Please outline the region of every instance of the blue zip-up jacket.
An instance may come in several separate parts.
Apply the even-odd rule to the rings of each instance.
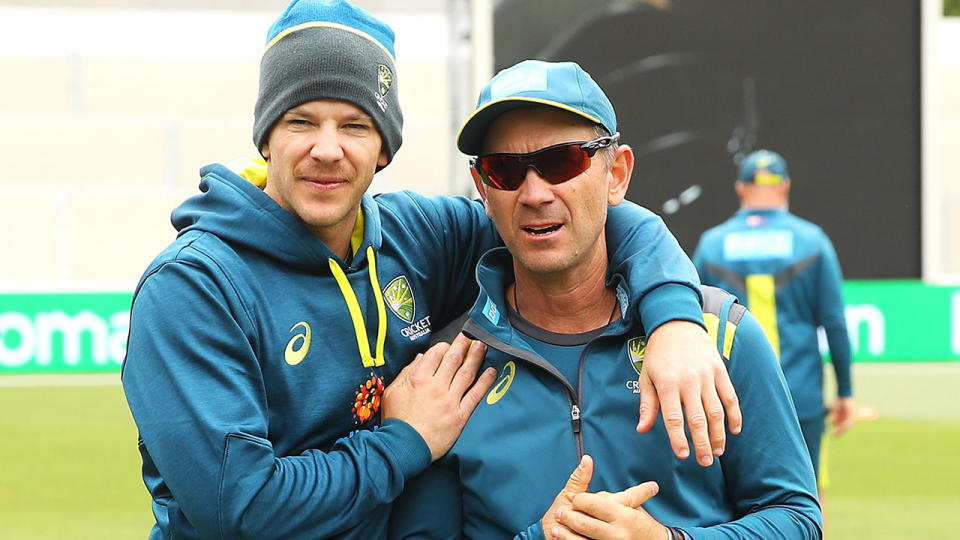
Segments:
[[[800,419],[804,421],[825,415],[823,395],[823,360],[819,351],[817,326],[825,329],[840,398],[852,396],[850,341],[845,321],[841,270],[832,244],[820,227],[780,209],[742,209],[724,223],[703,233],[693,258],[703,283],[723,288],[746,300],[746,305],[757,318],[778,355]]]
[[[477,291],[473,270],[478,257],[499,240],[481,205],[463,198],[429,198],[406,192],[363,197],[350,261],[342,261],[301,223],[256,186],[220,164],[202,169],[201,193],[174,210],[172,218],[179,237],[151,263],[135,290],[127,354],[122,375],[124,390],[139,431],[144,481],[152,497],[156,522],[150,538],[383,538],[390,505],[407,481],[430,464],[430,452],[420,435],[402,421],[379,422],[380,392],[410,359],[427,348],[431,332],[468,308]],[[611,210],[609,225],[624,241],[616,252],[647,293],[642,309],[658,323],[672,319],[701,320],[694,268],[658,217],[634,204]]]
[[[588,490],[617,492],[646,481],[657,480],[660,493],[643,506],[657,521],[679,528],[694,539],[744,538],[792,540],[821,537],[821,518],[813,471],[778,362],[755,319],[731,296],[715,288],[704,293],[705,319],[725,358],[745,419],[741,434],[727,438],[726,452],[706,469],[693,459],[681,460],[673,456],[661,418],[648,434],[636,433],[638,363],[642,367],[643,332],[624,302],[629,296],[619,275],[612,276],[624,316],[586,344],[579,361],[579,381],[568,381],[550,361],[538,355],[525,336],[510,323],[503,289],[513,281],[511,257],[504,247],[484,255],[477,273],[482,290],[463,327],[465,333],[488,344],[485,366],[497,368],[500,378],[473,414],[461,436],[448,454],[408,486],[393,508],[391,538],[544,538],[540,521],[585,452],[594,457],[594,474]]]

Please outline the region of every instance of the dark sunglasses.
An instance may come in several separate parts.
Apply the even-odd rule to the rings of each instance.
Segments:
[[[525,179],[528,168],[532,168],[549,183],[556,185],[578,176],[590,167],[592,157],[601,149],[615,144],[619,139],[620,133],[598,138],[591,141],[562,143],[550,146],[528,153],[492,153],[471,158],[470,166],[476,170],[484,184],[496,189],[511,191],[519,189]]]

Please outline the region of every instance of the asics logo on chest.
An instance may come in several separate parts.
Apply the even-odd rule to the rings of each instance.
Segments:
[[[294,335],[288,342],[284,352],[284,359],[287,364],[294,366],[303,361],[309,351],[312,334],[311,328],[308,323],[302,321],[295,324],[289,331],[293,332],[299,328],[302,329]]]

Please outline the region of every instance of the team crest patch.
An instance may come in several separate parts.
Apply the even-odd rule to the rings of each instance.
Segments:
[[[383,291],[384,300],[392,313],[409,325],[400,329],[400,334],[412,341],[431,334],[430,314],[416,321],[416,302],[411,286],[407,278],[402,275],[390,281]]]
[[[377,90],[375,93],[377,103],[381,110],[381,111],[385,112],[387,108],[386,95],[392,87],[393,81],[393,75],[388,66],[382,64],[378,66],[377,85]]]
[[[415,298],[406,277],[401,275],[391,281],[384,290],[384,298],[391,311],[399,318],[409,324],[414,321],[416,312]]]
[[[383,378],[378,376],[371,371],[369,377],[365,382],[359,385],[359,389],[355,393],[355,401],[352,410],[354,419],[356,424],[361,424],[366,422],[373,418],[380,409],[381,399],[384,389]]]
[[[628,341],[627,345],[629,357],[631,364],[639,376],[641,371],[645,353],[646,341],[644,337],[637,337]]]

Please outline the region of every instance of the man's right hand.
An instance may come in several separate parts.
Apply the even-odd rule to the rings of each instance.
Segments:
[[[471,414],[496,379],[496,370],[488,367],[474,383],[478,369],[482,363],[486,348],[484,344],[459,334],[452,344],[439,343],[430,348],[426,353],[418,354],[414,361],[404,368],[393,382],[385,389],[382,400],[383,419],[397,418],[411,425],[423,438],[430,449],[433,462],[444,455],[455,443]]]

